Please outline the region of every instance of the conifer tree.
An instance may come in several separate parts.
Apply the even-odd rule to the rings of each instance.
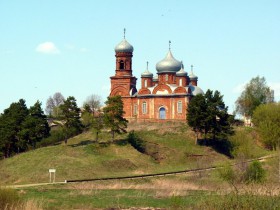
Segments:
[[[189,126],[197,133],[204,134],[204,139],[206,139],[208,134],[212,134],[212,139],[221,138],[225,138],[233,133],[233,130],[230,124],[230,117],[227,112],[227,108],[223,101],[223,97],[219,91],[214,91],[208,90],[204,95],[200,94],[196,96],[194,96],[188,105],[187,116],[187,121]]]
[[[112,135],[112,139],[113,141],[115,137],[115,133],[119,133],[126,132],[127,125],[128,121],[122,116],[126,113],[123,110],[123,103],[121,97],[122,96],[111,96],[113,97],[108,97],[106,103],[105,101],[106,106],[103,110],[104,114],[104,123],[106,127],[110,128]]]
[[[60,107],[60,108],[62,111],[63,118],[65,121],[65,142],[67,145],[67,139],[72,136],[78,134],[82,131],[82,124],[80,120],[80,108],[78,108],[76,101],[76,100],[73,96],[69,96]]]

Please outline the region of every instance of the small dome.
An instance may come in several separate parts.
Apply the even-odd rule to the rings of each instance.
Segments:
[[[147,70],[141,74],[141,78],[142,77],[148,78],[153,77],[153,73],[152,73]]]
[[[193,65],[191,65],[191,74],[190,72],[189,77],[191,81],[199,79],[198,78],[193,72]]]
[[[141,77],[148,78],[152,78],[153,76],[153,75],[150,71],[149,73],[148,66],[149,62],[147,62],[147,66],[146,71],[141,74]]]
[[[197,80],[199,78],[195,75],[194,74],[192,70],[191,73],[189,75],[190,80]]]
[[[196,96],[196,95],[200,94],[204,94],[203,90],[199,87],[197,86],[189,85],[189,87],[191,91],[192,95]]]
[[[157,63],[156,65],[156,69],[158,72],[159,73],[174,73],[180,70],[181,66],[181,62],[180,62],[174,58],[170,50],[169,50],[165,58]]]
[[[115,47],[115,51],[116,53],[119,52],[133,52],[133,50],[134,50],[132,45],[128,42],[126,41],[128,40],[124,39]]]
[[[187,76],[188,74],[188,73],[184,71],[184,66],[182,61],[181,64],[181,68],[177,73],[176,71],[176,76]]]
[[[158,76],[157,74],[154,78],[153,76],[153,81],[156,82],[158,81]]]

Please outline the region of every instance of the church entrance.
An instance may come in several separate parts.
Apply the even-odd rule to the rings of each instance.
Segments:
[[[166,109],[163,107],[162,106],[159,110],[159,119],[166,119]]]

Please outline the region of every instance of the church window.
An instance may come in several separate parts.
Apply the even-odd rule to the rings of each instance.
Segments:
[[[177,106],[177,111],[178,113],[182,113],[182,101],[178,101]]]
[[[142,104],[142,113],[145,114],[147,113],[147,104],[148,103],[144,102]]]
[[[138,111],[137,113],[138,110],[137,109],[137,104],[134,104],[133,109],[133,115],[137,115]]]
[[[182,79],[180,79],[179,82],[179,86],[182,86]]]
[[[122,59],[120,62],[120,70],[124,70],[124,61]]]
[[[168,74],[166,74],[165,77],[165,81],[168,81]]]
[[[144,87],[147,87],[147,80],[144,80]]]

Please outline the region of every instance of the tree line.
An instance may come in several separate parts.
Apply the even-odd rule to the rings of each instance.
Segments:
[[[236,106],[235,113],[252,119],[253,125],[260,137],[260,139],[264,146],[269,149],[275,149],[280,146],[280,103],[274,102],[274,91],[267,85],[264,77],[256,77],[251,79],[249,83],[245,85],[245,87],[241,94],[236,101]],[[187,117],[187,123],[197,135],[197,139],[199,138],[203,140],[202,142],[207,142],[211,144],[219,144],[217,146],[223,145],[227,147],[221,150],[230,149],[231,145],[227,144],[230,142],[222,141],[227,139],[229,135],[233,135],[233,129],[232,125],[234,120],[235,114],[231,115],[227,113],[228,109],[223,102],[223,97],[219,91],[215,91],[207,90],[205,94],[201,94],[193,97],[188,106]]]
[[[69,96],[66,100],[61,93],[55,93],[53,97],[49,97],[47,101],[46,110],[48,117],[44,113],[39,101],[29,108],[26,105],[25,100],[21,99],[17,102],[11,104],[0,116],[0,158],[6,158],[25,151],[36,148],[37,145],[48,145],[63,140],[67,145],[67,140],[71,137],[81,133],[85,130],[93,129],[96,134],[96,140],[98,140],[98,135],[104,127],[110,129],[112,135],[112,139],[114,139],[116,133],[126,132],[127,120],[123,117],[124,113],[123,108],[123,103],[120,96],[113,97],[109,97],[105,103],[106,107],[101,111],[101,101],[99,96],[93,95],[88,97],[83,106],[82,111],[77,105],[76,100],[73,96]],[[51,130],[47,119],[51,119],[57,123],[58,128]]]
[[[0,115],[0,157],[4,157],[6,158],[16,153],[24,152],[30,148],[35,148],[37,142],[49,136],[50,129],[47,120],[47,118],[43,111],[41,107],[41,103],[38,101],[32,106],[28,109],[26,105],[25,100],[21,99],[19,101],[11,104],[9,108],[5,109],[3,114]]]
[[[93,130],[95,134],[95,140],[98,141],[100,132],[105,128],[109,129],[112,135],[113,141],[116,133],[126,132],[126,129],[128,121],[124,118],[123,103],[120,96],[108,97],[104,107],[101,112],[101,100],[99,96],[95,95],[90,95],[84,103],[82,110],[77,106],[76,100],[72,95],[65,99],[61,93],[56,93],[48,98],[45,111],[48,115],[45,115],[39,101],[29,108],[25,105],[25,100],[21,99],[17,102],[11,104],[0,116],[0,157],[7,157],[36,147],[36,145],[45,142],[64,141],[67,145],[67,139],[80,133],[85,130]],[[223,146],[227,146],[227,138],[234,133],[232,124],[234,116],[228,114],[228,108],[223,101],[223,97],[219,91],[207,90],[205,94],[200,94],[192,98],[187,109],[187,123],[197,135],[197,140],[203,140],[200,142],[209,144],[214,143],[216,147],[222,146],[221,150],[227,150]],[[280,144],[280,107],[279,103],[274,103],[274,98],[273,91],[267,86],[264,78],[256,77],[251,80],[246,86],[240,97],[236,101],[237,107],[235,112],[245,115],[251,116],[254,124],[259,134],[262,138],[262,142],[267,148],[274,149]],[[55,129],[51,131],[47,121],[48,117],[55,120],[59,125],[59,129]]]

